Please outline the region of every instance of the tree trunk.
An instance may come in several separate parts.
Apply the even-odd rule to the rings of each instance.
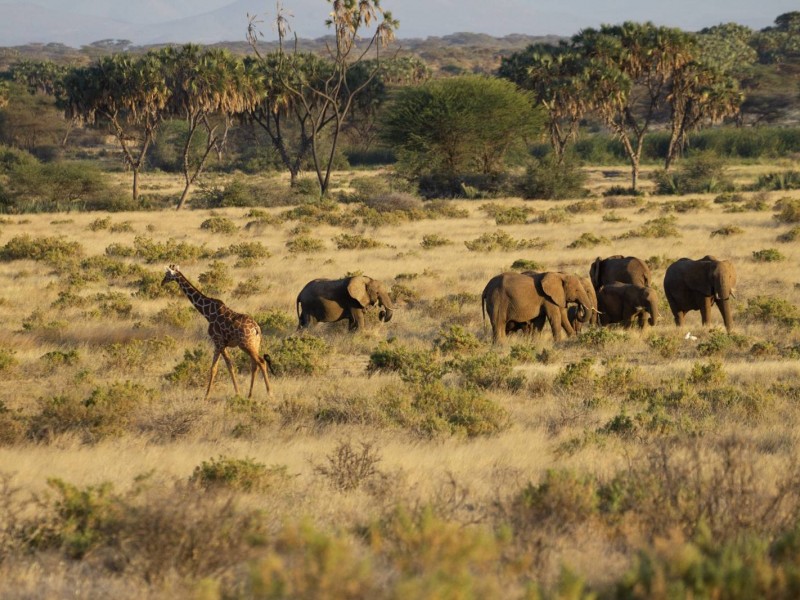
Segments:
[[[139,166],[133,168],[133,185],[132,194],[134,202],[138,201],[139,195]]]

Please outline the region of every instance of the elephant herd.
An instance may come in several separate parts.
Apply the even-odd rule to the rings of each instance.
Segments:
[[[509,332],[543,329],[545,320],[549,321],[554,339],[559,341],[562,328],[570,335],[579,330],[583,323],[606,325],[618,323],[630,328],[636,322],[640,328],[647,323],[654,326],[659,317],[659,296],[652,286],[650,268],[639,258],[616,255],[603,259],[598,257],[590,267],[588,278],[557,272],[507,272],[490,279],[482,294],[482,309],[489,317],[495,343],[502,342]],[[717,303],[726,328],[730,332],[732,322],[730,299],[735,295],[736,275],[732,263],[708,255],[698,260],[683,258],[674,262],[667,268],[664,280],[664,291],[677,326],[682,326],[686,312],[700,309],[703,326],[709,324],[711,305]]]
[[[554,338],[560,341],[562,328],[568,336],[578,332],[584,324],[600,325],[621,324],[625,327],[655,325],[659,317],[659,296],[651,285],[651,273],[647,264],[638,258],[616,255],[604,259],[599,257],[591,265],[588,278],[560,272],[505,272],[492,278],[484,288],[481,299],[484,318],[488,315],[495,343],[502,343],[510,332],[542,331],[548,322]],[[711,306],[716,303],[728,332],[732,327],[731,298],[735,297],[736,274],[732,262],[705,256],[698,260],[682,258],[668,266],[664,279],[664,292],[677,326],[682,326],[687,312],[699,309],[703,325],[709,325]],[[382,307],[379,318],[386,323],[392,318],[394,307],[386,287],[381,281],[360,275],[336,280],[318,279],[310,281],[297,296],[297,311],[300,329],[318,322],[330,322],[348,319],[351,331],[364,326],[364,309],[376,303]]]

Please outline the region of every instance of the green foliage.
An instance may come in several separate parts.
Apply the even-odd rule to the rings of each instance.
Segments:
[[[38,413],[31,416],[28,423],[28,434],[32,439],[42,440],[61,433],[73,431],[82,435],[85,441],[92,442],[108,437],[119,436],[127,432],[137,411],[147,406],[155,396],[155,391],[138,384],[128,381],[111,383],[107,386],[95,388],[87,398],[81,399],[71,394],[38,399]]]
[[[602,236],[597,236],[596,234],[589,232],[585,232],[578,238],[566,246],[569,248],[590,248],[605,243],[609,243],[608,239]]]
[[[173,327],[180,329],[186,329],[194,322],[196,315],[196,311],[192,306],[188,305],[184,302],[172,302],[151,317],[151,321],[157,325],[163,325]]]
[[[309,335],[293,336],[282,339],[276,348],[270,350],[270,355],[274,371],[279,375],[298,376],[308,376],[325,374],[329,367],[329,357],[331,350],[329,346],[323,339]]]
[[[753,260],[757,262],[777,262],[785,260],[787,258],[775,248],[767,248],[751,252],[752,254]]]
[[[647,342],[650,347],[657,352],[664,358],[672,358],[678,353],[681,343],[681,339],[676,336],[653,334],[647,337]]]
[[[213,216],[201,223],[200,228],[215,233],[229,235],[238,232],[238,227],[230,218],[219,216]]]
[[[800,199],[791,199],[787,198],[780,201],[780,210],[775,216],[776,220],[782,223],[796,223],[800,222]]]
[[[40,261],[55,265],[61,265],[68,262],[72,259],[81,256],[84,252],[83,248],[79,242],[69,242],[57,237],[45,237],[33,238],[26,233],[12,238],[0,249],[0,259],[5,261],[20,260],[29,260]]]
[[[184,351],[184,355],[182,360],[176,364],[172,371],[164,376],[167,381],[174,385],[184,387],[198,387],[207,384],[211,361],[211,357],[205,345],[189,349]]]
[[[175,351],[177,344],[174,338],[166,336],[161,338],[135,339],[125,343],[112,343],[102,347],[102,353],[106,361],[106,367],[114,369],[120,369],[126,371],[136,370],[140,371],[146,367],[163,364],[164,358]]]
[[[740,227],[732,225],[727,225],[715,230],[711,232],[710,237],[720,236],[725,237],[742,234],[745,231]]]
[[[790,171],[777,172],[759,176],[758,180],[753,184],[752,189],[756,190],[773,191],[784,191],[800,189],[800,171],[788,170]]]
[[[591,347],[597,347],[601,348],[611,344],[624,341],[628,339],[628,335],[625,331],[617,329],[605,327],[601,328],[590,328],[580,333],[578,339],[581,344]]]
[[[748,345],[748,341],[746,337],[740,334],[730,333],[717,329],[711,331],[706,339],[700,342],[697,346],[698,353],[702,356],[723,355],[731,350],[744,348]]]
[[[538,527],[537,523],[549,522],[560,528],[566,528],[584,523],[598,513],[600,500],[596,483],[590,477],[577,474],[572,471],[548,469],[542,482],[537,485],[530,483],[512,500],[511,525],[520,532]]]
[[[336,245],[337,249],[365,249],[382,247],[384,244],[374,239],[363,236],[359,234],[351,234],[343,233],[332,239]]]
[[[189,479],[190,483],[206,489],[223,488],[253,492],[263,491],[284,482],[288,478],[286,466],[277,466],[269,467],[250,458],[240,459],[220,455],[219,457],[204,461],[196,467]]]
[[[800,226],[796,226],[777,236],[777,241],[786,243],[795,241],[800,239]]]
[[[526,381],[524,375],[513,373],[514,359],[509,356],[500,356],[496,352],[490,351],[480,355],[466,356],[459,354],[447,364],[455,372],[460,373],[467,385],[472,385],[485,389],[506,389],[514,391],[520,390]]]
[[[532,212],[531,208],[516,206],[503,208],[496,204],[485,204],[480,207],[487,215],[494,218],[497,225],[502,225],[523,224],[527,223],[528,218]]]
[[[451,177],[467,173],[481,173],[488,174],[502,172],[514,149],[522,147],[524,140],[540,128],[541,119],[537,111],[532,110],[532,98],[509,81],[475,76],[434,79],[420,86],[410,86],[401,90],[387,116],[382,130],[386,143],[396,149],[401,169],[413,174],[438,173]]]
[[[733,182],[726,176],[724,162],[713,154],[701,152],[693,155],[682,162],[674,172],[657,171],[653,175],[658,193],[663,194],[716,193],[729,191],[733,190]]]
[[[789,301],[779,297],[759,295],[753,298],[748,299],[748,303],[746,308],[743,312],[747,318],[760,322],[777,324],[792,327],[800,325],[800,309]]]
[[[264,312],[258,312],[252,315],[261,328],[263,334],[269,336],[282,336],[287,334],[297,327],[297,317],[287,312],[280,309],[271,309]]]
[[[447,238],[438,234],[424,234],[422,240],[420,244],[422,248],[426,250],[453,244],[453,242]]]
[[[367,373],[386,372],[397,372],[403,381],[411,383],[423,383],[427,381],[442,379],[446,369],[432,352],[423,350],[412,350],[400,344],[395,339],[387,342],[381,342],[377,349],[370,354]]]
[[[516,259],[512,264],[510,268],[513,270],[522,271],[542,271],[545,267],[540,263],[534,260],[528,259]]]
[[[465,244],[468,250],[477,252],[502,251],[508,251],[535,248],[542,248],[546,243],[541,241],[537,238],[516,240],[505,231],[499,230],[493,233],[486,233],[471,241],[466,241]]]
[[[18,364],[18,361],[15,356],[16,355],[16,351],[12,349],[8,349],[0,346],[0,372],[6,372]]]
[[[135,257],[143,260],[148,263],[192,262],[198,259],[210,257],[211,252],[203,246],[199,246],[171,238],[164,242],[159,242],[144,236],[135,236],[133,248],[118,244],[111,244],[106,249],[106,255],[113,257]]]
[[[475,335],[467,331],[462,327],[458,325],[453,325],[448,329],[440,331],[438,336],[434,341],[434,346],[441,352],[445,354],[458,354],[474,352],[481,344]]]
[[[529,164],[524,175],[520,180],[518,184],[519,191],[523,198],[530,199],[549,199],[553,200],[586,196],[585,185],[587,177],[577,163],[567,160],[559,164],[552,155]]]
[[[298,235],[286,242],[286,246],[289,252],[294,253],[313,253],[322,251],[324,248],[324,244],[321,240],[305,235]]]
[[[640,238],[638,237],[649,238],[681,237],[681,235],[676,225],[677,219],[673,214],[664,216],[649,220],[638,228],[621,235],[619,239]]]

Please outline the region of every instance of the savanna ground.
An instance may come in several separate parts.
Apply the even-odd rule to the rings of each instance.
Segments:
[[[632,198],[600,195],[611,184],[626,185],[625,171],[590,169],[591,197],[566,201],[472,200],[430,205],[407,199],[366,212],[349,203],[322,211],[293,207],[117,213],[60,213],[3,217],[0,224],[0,594],[3,598],[460,597],[699,597],[792,596],[798,589],[800,494],[800,377],[800,275],[795,191]],[[513,267],[587,273],[595,256],[633,255],[649,261],[659,294],[666,266],[674,259],[709,254],[734,261],[738,275],[734,333],[726,335],[716,308],[710,331],[693,312],[682,330],[675,328],[662,293],[661,321],[653,328],[591,330],[554,345],[549,332],[530,338],[512,335],[505,347],[494,347],[480,309],[480,293],[490,277]],[[260,320],[276,368],[272,400],[257,380],[252,400],[236,396],[223,364],[208,402],[202,402],[212,352],[204,320],[174,286],[159,288],[164,266],[174,262],[200,288]],[[373,310],[368,329],[352,336],[341,322],[296,335],[295,297],[307,280],[362,272],[390,284],[398,308],[390,324],[379,323]],[[742,189],[762,173],[795,167],[788,163],[732,167],[729,171]],[[248,390],[247,364],[237,349],[240,389]],[[168,193],[172,181],[150,176],[144,184]],[[339,187],[365,174],[341,173]]]

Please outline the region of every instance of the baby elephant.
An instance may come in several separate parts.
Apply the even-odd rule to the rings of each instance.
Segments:
[[[380,321],[389,322],[393,315],[394,307],[385,286],[381,281],[359,275],[336,280],[324,279],[315,279],[306,284],[297,297],[297,311],[299,322],[299,328],[304,328],[317,322],[333,322],[345,319],[349,320],[349,330],[355,330],[364,327],[364,311],[368,306],[379,304],[383,309],[379,314]]]
[[[630,327],[637,318],[639,327],[644,327],[646,315],[650,315],[647,322],[652,326],[656,324],[658,317],[658,296],[655,289],[635,284],[613,283],[602,286],[597,293],[598,307],[600,323],[604,325],[615,323],[621,323],[626,327]]]

